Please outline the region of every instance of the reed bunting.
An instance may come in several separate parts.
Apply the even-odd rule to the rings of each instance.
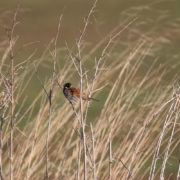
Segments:
[[[68,99],[70,103],[75,102],[76,102],[77,99],[80,99],[81,96],[83,100],[86,100],[91,101],[89,100],[99,101],[96,99],[88,97],[85,93],[82,93],[82,95],[80,95],[80,90],[72,86],[71,83],[67,83],[65,84],[64,85],[63,90],[64,96]]]

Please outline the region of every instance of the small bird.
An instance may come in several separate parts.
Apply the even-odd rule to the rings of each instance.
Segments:
[[[75,102],[76,102],[77,99],[80,99],[81,96],[83,100],[86,100],[91,101],[89,100],[99,101],[96,99],[88,97],[85,93],[82,93],[82,95],[80,95],[80,90],[72,86],[71,83],[67,83],[65,84],[64,85],[63,90],[64,96],[68,99],[70,103]]]

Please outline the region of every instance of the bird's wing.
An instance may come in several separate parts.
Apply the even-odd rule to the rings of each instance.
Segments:
[[[71,89],[72,95],[77,97],[80,98],[80,90],[74,87],[69,88]],[[87,97],[85,93],[82,93],[82,97],[83,99],[87,99]]]

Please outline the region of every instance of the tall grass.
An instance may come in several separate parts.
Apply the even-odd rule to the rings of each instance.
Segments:
[[[12,32],[9,45],[3,42],[0,69],[1,102],[0,155],[0,179],[7,179],[46,179],[130,179],[174,179],[179,177],[178,168],[179,159],[178,155],[179,141],[179,91],[179,71],[175,70],[180,64],[172,59],[162,63],[162,59],[156,55],[160,53],[167,43],[171,43],[170,39],[162,36],[152,28],[147,32],[141,33],[142,29],[139,25],[149,23],[127,13],[125,19],[97,44],[86,44],[87,29],[91,25],[92,17],[97,4],[96,0],[85,21],[77,42],[71,48],[67,43],[63,50],[57,47],[58,36],[64,26],[59,24],[56,36],[52,40],[40,58],[34,59],[33,53],[20,64],[16,63],[16,56],[12,56],[12,50],[16,45],[17,37]],[[62,88],[63,84],[69,81],[90,96],[96,97],[100,102],[86,101],[81,100],[75,104],[71,104],[63,97]],[[41,89],[28,107],[25,100],[31,93],[27,88],[36,79]],[[48,64],[49,78],[44,80],[39,70],[44,64]],[[128,34],[132,35],[132,41],[125,38]],[[17,10],[12,20],[16,23]],[[14,64],[9,63],[9,56],[13,60]],[[176,21],[171,24],[180,26]],[[12,27],[9,31],[14,32]],[[65,52],[67,56],[61,55]]]

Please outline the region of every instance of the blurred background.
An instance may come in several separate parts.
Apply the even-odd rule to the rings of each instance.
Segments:
[[[130,19],[137,18],[133,24],[126,31],[122,33],[117,43],[120,45],[116,47],[116,53],[121,53],[128,46],[130,50],[133,49],[137,39],[141,38],[150,42],[157,49],[156,54],[158,58],[158,64],[167,62],[167,66],[170,67],[179,62],[180,32],[178,27],[180,14],[180,1],[170,0],[148,1],[138,0],[111,0],[113,1],[104,0],[98,2],[97,6],[90,23],[84,41],[90,48],[85,48],[87,52],[114,29],[119,26],[123,28],[125,24],[127,24]],[[56,35],[59,18],[63,14],[60,32],[60,35],[57,44],[58,49],[65,48],[66,42],[70,48],[76,47],[76,42],[80,35],[86,16],[92,5],[93,1],[76,0],[52,0],[33,0],[29,1],[21,0],[22,1],[0,0],[0,41],[3,42],[0,48],[0,52],[2,55],[4,48],[4,44],[7,44],[7,37],[5,29],[11,26],[13,14],[18,4],[21,7],[17,17],[19,24],[17,25],[14,33],[17,38],[15,49],[15,63],[19,63],[28,57],[33,53],[33,59],[39,58],[45,50],[50,42]],[[48,65],[44,63],[40,68],[40,73],[44,79],[49,76],[47,69]],[[62,56],[58,58],[57,62],[61,63],[62,59],[68,55],[67,50],[61,51]],[[33,80],[33,85],[29,87],[31,92],[38,88],[36,79]],[[153,60],[148,56],[146,63],[148,64],[143,68],[145,72]],[[171,81],[172,71],[171,74],[166,77],[165,81]],[[158,42],[163,42],[163,46],[158,46]],[[94,57],[98,55],[98,50],[94,55]]]
[[[85,1],[81,0],[60,0],[62,1],[56,0],[51,1],[49,0],[33,0],[29,1],[21,0],[22,1],[0,0],[1,27],[0,31],[1,35],[0,39],[4,38],[4,30],[3,28],[11,18],[7,13],[14,10],[19,3],[21,10],[18,16],[18,19],[20,23],[17,27],[16,32],[19,36],[19,44],[26,44],[32,42],[38,42],[27,48],[34,48],[43,49],[49,42],[56,33],[59,16],[63,14],[63,19],[60,39],[57,43],[62,46],[65,41],[73,44],[78,37],[83,24],[83,21],[92,4],[92,0]],[[111,30],[122,22],[128,16],[137,16],[137,24],[147,21],[149,22],[141,25],[144,34],[153,30],[154,29],[163,36],[169,38],[173,44],[171,50],[178,48],[180,38],[179,31],[169,22],[174,22],[180,15],[180,2],[175,0],[167,1],[166,0],[154,1],[146,0],[148,1],[139,0],[135,1],[131,0],[111,0],[113,1],[103,0],[104,1],[99,1],[92,21],[93,25],[88,30],[88,42],[96,43]],[[127,33],[126,36],[130,36],[132,35]]]

